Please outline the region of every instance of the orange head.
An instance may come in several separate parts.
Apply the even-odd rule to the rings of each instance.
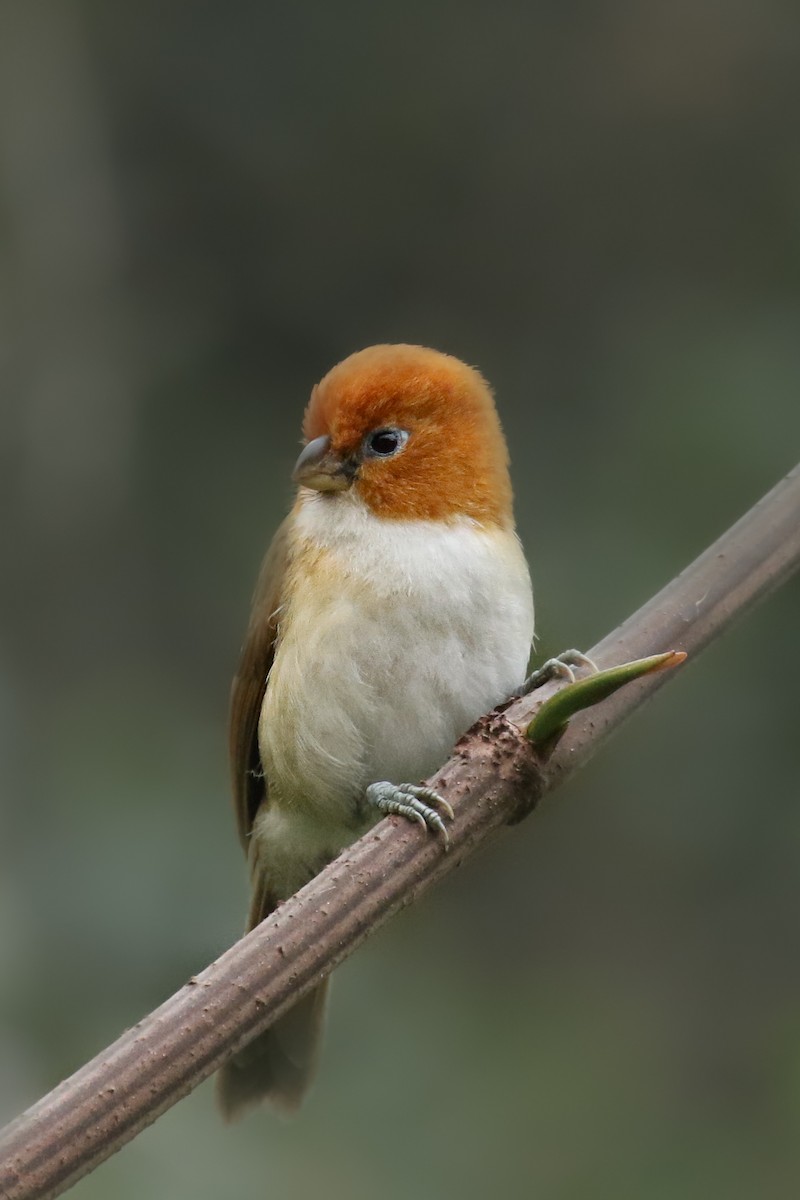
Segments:
[[[313,390],[302,427],[307,443],[293,473],[297,483],[328,494],[352,489],[374,514],[390,519],[449,520],[467,516],[484,525],[509,526],[512,522],[512,498],[506,445],[489,386],[478,371],[450,356],[421,346],[403,345],[377,345],[353,354],[334,367]]]

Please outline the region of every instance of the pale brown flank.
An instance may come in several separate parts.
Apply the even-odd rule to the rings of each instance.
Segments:
[[[452,520],[464,515],[484,525],[509,526],[512,522],[512,497],[506,444],[489,387],[479,372],[450,356],[422,347],[407,345],[378,345],[355,353],[333,368],[313,390],[305,415],[303,435],[310,440],[323,435],[330,436],[334,453],[346,459],[357,452],[369,431],[390,425],[408,430],[411,436],[405,449],[394,458],[364,460],[354,486],[374,513],[388,519]]]

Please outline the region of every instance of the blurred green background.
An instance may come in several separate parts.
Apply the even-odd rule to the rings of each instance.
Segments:
[[[425,342],[476,363],[493,383],[512,448],[519,526],[535,573],[540,651],[590,645],[676,573],[795,463],[800,443],[800,9],[779,0],[489,4],[474,0],[409,0],[404,4],[20,0],[0,6],[0,478],[3,491],[0,680],[0,1118],[9,1119],[197,972],[241,931],[245,878],[229,808],[225,754],[226,698],[260,555],[288,503],[301,413],[312,383],[349,351],[379,340]],[[305,1109],[291,1124],[263,1112],[228,1130],[218,1121],[208,1083],[72,1192],[77,1200],[180,1200],[539,1197],[557,1200],[789,1197],[800,1191],[800,830],[796,680],[800,589],[796,580],[670,684],[571,785],[413,911],[405,912],[337,974],[321,1078]]]

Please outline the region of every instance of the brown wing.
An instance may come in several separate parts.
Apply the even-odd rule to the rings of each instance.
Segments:
[[[258,808],[266,798],[267,790],[261,767],[258,743],[258,724],[269,671],[273,662],[282,591],[288,558],[289,521],[288,517],[276,532],[263,563],[254,596],[249,625],[237,672],[232,685],[229,728],[229,745],[233,787],[233,799],[239,834],[243,847],[247,852],[247,842]]]

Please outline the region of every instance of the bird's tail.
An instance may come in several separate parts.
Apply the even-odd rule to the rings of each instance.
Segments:
[[[247,1109],[267,1100],[284,1111],[292,1111],[299,1106],[313,1078],[317,1063],[323,1028],[328,984],[325,980],[220,1069],[217,1079],[217,1098],[224,1117],[228,1120],[236,1119]]]

